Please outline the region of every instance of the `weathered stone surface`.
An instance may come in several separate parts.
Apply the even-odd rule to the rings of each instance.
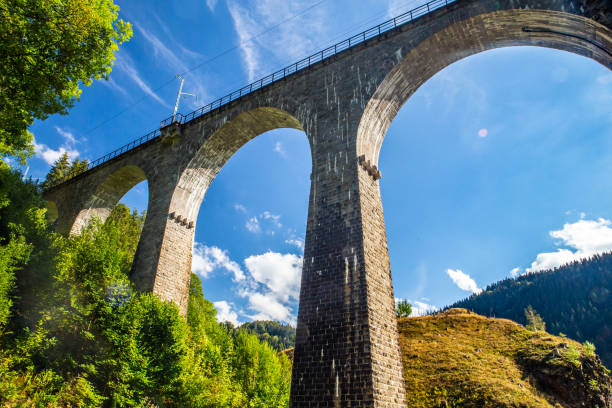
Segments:
[[[146,220],[134,263],[132,277],[136,287],[177,303],[186,312],[195,223],[206,190],[224,164],[245,143],[267,130],[286,127],[304,130],[310,144],[313,166],[291,395],[291,407],[405,407],[405,398],[384,221],[379,185],[378,156],[388,126],[407,99],[430,77],[458,59],[492,48],[520,45],[544,46],[577,53],[612,68],[612,7],[609,0],[460,0],[416,20],[253,93],[183,125],[172,125],[159,137],[45,193],[59,231],[77,233],[94,215],[104,219],[123,194],[145,178],[149,185],[149,202]]]

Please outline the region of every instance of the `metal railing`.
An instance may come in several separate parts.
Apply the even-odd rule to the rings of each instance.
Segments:
[[[228,94],[186,115],[178,113],[173,117],[172,116],[163,120],[159,128],[89,163],[86,172],[161,135],[161,129],[173,123],[184,124],[234,101],[314,65],[331,58],[344,51],[377,37],[417,18],[425,15],[458,0],[433,0],[414,9],[408,11],[318,52]],[[76,174],[69,179],[63,180],[51,187],[54,187],[68,181],[80,174]]]

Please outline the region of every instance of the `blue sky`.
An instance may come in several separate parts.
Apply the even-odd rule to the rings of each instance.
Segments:
[[[577,258],[612,249],[612,105],[612,72],[593,61],[573,54],[543,48],[519,47],[487,51],[452,64],[423,85],[405,104],[390,127],[380,155],[381,185],[396,298],[407,298],[421,310],[443,306],[506,277],[561,264]],[[188,0],[171,4],[160,1],[117,1],[123,18],[134,24],[134,38],[120,49],[110,81],[97,83],[85,89],[81,100],[68,116],[54,116],[30,127],[36,138],[37,154],[30,160],[28,174],[43,178],[53,161],[64,151],[81,158],[93,159],[159,126],[161,120],[171,115],[178,86],[175,73],[188,71],[183,91],[197,94],[199,99],[185,97],[179,110],[184,114],[310,53],[420,4],[413,1],[349,1],[313,0],[287,1]],[[193,269],[203,278],[204,294],[216,305],[221,319],[242,322],[253,319],[270,318],[295,323],[311,166],[308,143],[302,131],[280,129],[259,136],[237,152],[219,174],[208,191],[198,217]],[[144,211],[147,201],[146,181],[130,191],[123,201]]]

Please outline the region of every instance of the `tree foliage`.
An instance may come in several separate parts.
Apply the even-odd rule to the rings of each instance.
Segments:
[[[275,321],[254,321],[245,323],[240,326],[240,330],[245,330],[256,335],[261,341],[265,341],[267,343],[274,349],[278,351],[282,351],[295,346],[296,329],[294,327]]]
[[[42,184],[42,189],[47,189],[73,177],[87,170],[89,162],[86,160],[75,159],[72,163],[67,152],[65,152],[55,162],[46,176],[45,180]]]
[[[531,305],[528,305],[524,310],[525,318],[526,322],[525,326],[528,330],[535,331],[539,331],[546,332],[546,325],[544,321],[540,315],[535,311]]]
[[[97,219],[78,236],[62,237],[50,231],[45,221],[38,189],[33,185],[22,181],[18,173],[8,170],[0,174],[11,185],[10,189],[1,188],[0,230],[6,237],[0,243],[0,382],[0,406],[183,407],[287,407],[291,368],[289,360],[245,329],[235,334],[217,322],[214,307],[204,297],[199,279],[192,274],[187,318],[183,318],[174,304],[162,301],[154,295],[135,291],[128,276],[144,220],[143,216],[122,205],[116,207],[104,224]],[[19,209],[13,207],[14,202],[30,203]]]
[[[65,114],[81,96],[80,83],[89,86],[94,79],[107,78],[111,71],[115,52],[119,45],[131,37],[131,26],[118,18],[118,7],[110,0],[0,0],[0,100],[0,157],[14,155],[23,160],[33,152],[33,137],[27,129],[34,119],[44,119],[55,113]]]
[[[412,307],[410,303],[406,300],[404,299],[405,300],[400,300],[396,305],[396,313],[397,317],[407,317],[411,315],[412,311]]]

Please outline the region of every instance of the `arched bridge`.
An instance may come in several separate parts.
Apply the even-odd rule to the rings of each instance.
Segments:
[[[174,122],[168,120],[160,130],[104,158],[88,171],[44,192],[60,231],[75,233],[95,215],[104,219],[122,196],[139,181],[148,180],[149,192],[148,212],[131,273],[136,287],[177,303],[182,310],[186,311],[195,223],[203,197],[219,170],[241,146],[264,132],[278,128],[303,129],[309,141],[312,155],[312,174],[291,394],[291,407],[406,407],[405,394],[385,229],[377,166],[379,151],[387,129],[400,108],[416,89],[440,70],[459,59],[493,48],[522,45],[541,46],[564,50],[588,57],[612,70],[612,2],[608,0],[436,0],[305,59]]]

